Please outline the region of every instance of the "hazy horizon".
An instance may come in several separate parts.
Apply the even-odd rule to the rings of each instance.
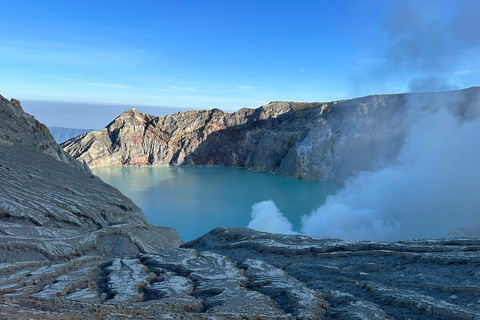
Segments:
[[[128,1],[102,2],[87,0],[82,2],[25,0],[20,2],[4,2],[2,9],[7,13],[0,22],[0,66],[3,76],[0,80],[0,95],[20,100],[27,110],[49,125],[88,128],[103,126],[120,113],[115,106],[136,107],[158,115],[180,110],[217,108],[230,112],[246,107],[255,108],[273,101],[333,101],[374,94],[443,90],[468,87],[480,84],[479,36],[480,22],[475,13],[480,10],[480,2],[468,0],[406,1],[355,0],[290,2],[286,1],[255,1],[227,2],[211,0],[199,2]],[[85,115],[89,114],[94,104],[100,121],[83,124]],[[78,123],[57,123],[60,114],[73,115]],[[52,107],[39,106],[41,101],[50,103]],[[50,112],[49,119],[42,112]],[[73,121],[65,117],[64,122]]]
[[[159,107],[136,105],[106,104],[88,103],[74,102],[48,101],[20,100],[22,107],[25,112],[32,114],[35,118],[49,127],[59,127],[77,129],[90,129],[99,130],[103,128],[123,112],[132,108],[135,108],[141,112],[157,116],[162,116],[180,111],[186,111],[190,109],[186,109],[167,107]]]
[[[31,100],[20,100],[22,106],[25,111],[33,115],[41,122],[50,127],[59,127],[75,129],[88,129],[99,130],[103,128],[125,111],[134,108],[141,112],[156,116],[163,116],[183,111],[198,110],[205,110],[200,108],[179,108],[163,106],[154,106],[118,104],[77,102],[63,101],[53,101]],[[218,108],[226,112],[234,112],[240,109],[231,110]],[[330,101],[294,101],[297,102],[332,102]],[[377,93],[378,95],[387,94],[402,94],[405,92],[397,93]],[[466,88],[451,89],[444,91],[468,89]],[[356,97],[352,97],[352,99],[361,98],[361,96]],[[254,108],[262,107],[260,105]]]

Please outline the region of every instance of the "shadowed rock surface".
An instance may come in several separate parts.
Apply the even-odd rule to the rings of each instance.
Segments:
[[[460,238],[429,240],[415,240],[386,243],[365,241],[361,242],[327,239],[296,235],[290,236],[259,232],[248,229],[230,228],[217,228],[198,239],[181,246],[194,249],[199,253],[208,252],[224,255],[246,269],[245,273],[249,278],[248,287],[274,296],[281,286],[288,291],[290,281],[297,281],[303,285],[292,285],[291,288],[300,288],[304,286],[317,294],[321,294],[329,307],[323,317],[330,319],[480,319],[480,238]],[[295,295],[289,293],[281,295],[285,299],[277,303],[285,308],[291,308]],[[253,266],[261,266],[268,277],[260,277],[252,270]],[[280,282],[277,276],[283,277]],[[297,307],[292,310],[302,310]]]
[[[48,155],[59,161],[81,170],[90,172],[87,166],[74,159],[59,146],[51,135],[49,129],[43,124],[39,122],[31,115],[24,112],[18,100],[12,99],[9,101],[0,95],[0,146],[17,146],[23,149],[30,150]],[[6,152],[1,153],[6,155]]]
[[[119,255],[134,255],[141,252],[157,252],[180,245],[181,241],[177,232],[171,228],[160,228],[149,224],[142,211],[116,189],[104,183],[90,172],[87,166],[79,162],[63,151],[50,134],[49,130],[32,116],[23,112],[18,101],[9,101],[0,96],[0,262],[11,262],[37,260],[51,261],[70,258],[87,254],[97,254],[102,256]]]
[[[227,113],[217,109],[210,110],[181,112],[161,117],[141,113],[134,109],[125,112],[100,131],[90,132],[67,141],[61,145],[74,157],[85,162],[90,166],[117,165],[211,165],[244,167],[248,170],[278,174],[300,178],[319,179],[341,185],[350,177],[359,172],[379,169],[396,158],[407,134],[409,125],[415,120],[415,114],[419,112],[432,112],[441,105],[447,107],[462,121],[477,117],[480,110],[479,106],[480,88],[474,87],[465,90],[435,93],[418,93],[387,95],[377,95],[344,101],[317,103],[274,102],[256,109],[242,109],[233,113]]]
[[[265,233],[239,228],[216,228],[199,239],[186,243],[182,247],[156,254],[148,254],[105,260],[95,256],[85,256],[59,263],[36,261],[0,264],[0,317],[10,318],[89,319],[97,318],[116,319],[279,319],[480,319],[480,239],[476,238],[402,241],[389,243],[348,241],[301,236],[289,236]]]

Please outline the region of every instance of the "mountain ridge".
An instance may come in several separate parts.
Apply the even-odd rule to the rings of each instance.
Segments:
[[[124,112],[100,131],[95,131],[78,136],[63,143],[62,147],[74,157],[84,161],[90,166],[117,165],[206,165],[243,167],[250,171],[273,173],[291,177],[323,180],[342,186],[346,180],[359,172],[376,170],[395,159],[404,141],[411,119],[409,115],[412,104],[428,106],[434,99],[457,99],[454,110],[461,117],[477,116],[478,108],[475,102],[480,94],[480,87],[447,92],[374,95],[348,100],[306,103],[276,101],[255,109],[241,109],[230,114],[218,109],[186,111],[160,117],[141,113],[133,109]]]

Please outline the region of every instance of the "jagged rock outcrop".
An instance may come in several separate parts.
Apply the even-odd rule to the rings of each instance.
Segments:
[[[23,112],[18,101],[10,102],[0,96],[0,262],[34,261],[57,261],[87,254],[103,256],[132,255],[139,253],[157,252],[177,246],[181,243],[178,233],[173,228],[160,228],[149,224],[142,211],[116,189],[104,183],[90,172],[87,166],[74,159],[57,144],[45,126],[37,121],[34,117]]]
[[[179,248],[156,254],[140,254],[134,257],[119,257],[106,262],[95,257],[86,256],[55,264],[43,261],[33,262],[20,262],[0,265],[0,317],[4,318],[127,319],[385,319],[480,319],[480,273],[480,238],[417,240],[388,243],[347,241],[295,235],[291,236],[265,233],[242,228],[217,228],[198,239],[184,244]]]
[[[409,125],[414,121],[416,113],[434,109],[440,106],[450,108],[462,122],[479,115],[480,87],[474,87],[464,90],[436,93],[420,93],[370,96],[351,100],[322,103],[273,102],[257,109],[243,109],[230,114],[217,109],[200,111],[180,112],[162,117],[157,117],[141,113],[134,109],[125,112],[100,131],[86,133],[63,143],[64,149],[77,159],[85,161],[89,166],[116,165],[211,165],[244,167],[250,170],[284,175],[293,177],[326,180],[341,186],[350,177],[359,172],[379,169],[396,158],[407,134]]]

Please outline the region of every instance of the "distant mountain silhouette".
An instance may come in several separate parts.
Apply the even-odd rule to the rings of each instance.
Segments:
[[[52,135],[56,141],[58,143],[62,143],[72,138],[77,136],[94,130],[95,129],[79,129],[69,128],[59,127],[55,127],[51,126],[53,127],[48,127]]]

